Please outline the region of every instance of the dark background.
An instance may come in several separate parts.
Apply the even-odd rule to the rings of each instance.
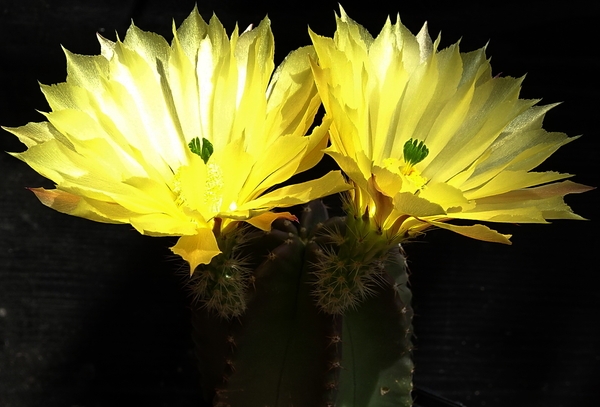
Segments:
[[[106,225],[63,215],[42,206],[24,187],[53,186],[24,164],[7,154],[0,154],[0,407],[57,406],[200,406],[191,347],[187,293],[182,290],[181,263],[167,250],[176,239],[142,237],[129,226]],[[411,269],[416,317],[415,383],[471,407],[488,406],[592,407],[598,405],[600,370],[600,304],[597,280],[597,225],[598,191],[566,197],[576,212],[593,221],[557,221],[550,225],[493,225],[502,232],[514,234],[512,247],[480,242],[442,231],[430,232],[423,240],[406,245]],[[575,182],[598,186],[598,88],[597,19],[590,3],[533,1],[509,2],[343,2],[348,14],[376,34],[387,16],[401,12],[403,22],[415,33],[426,19],[433,37],[443,30],[442,47],[461,39],[461,50],[469,51],[489,43],[488,50],[495,72],[513,76],[527,75],[521,97],[544,98],[543,103],[565,102],[548,114],[544,128],[584,137],[564,147],[540,169],[576,173]],[[113,40],[117,31],[122,38],[132,17],[140,28],[158,32],[170,38],[172,17],[178,25],[191,12],[194,1],[89,1],[0,0],[0,125],[17,126],[44,118],[34,110],[48,110],[36,81],[48,84],[64,81],[66,73],[61,44],[75,53],[98,54],[96,31]],[[199,10],[208,19],[214,10],[230,32],[237,20],[242,28],[270,14],[275,35],[278,62],[292,49],[309,43],[307,23],[319,34],[333,35],[335,0],[293,2],[199,1]],[[21,144],[8,133],[1,132],[1,151],[23,151]]]

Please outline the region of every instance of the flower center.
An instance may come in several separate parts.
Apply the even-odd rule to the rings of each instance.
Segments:
[[[179,169],[175,175],[173,192],[176,194],[176,204],[179,206],[186,206],[191,209],[198,210],[202,209],[201,211],[204,216],[220,213],[223,201],[223,191],[224,187],[223,172],[220,166],[215,163],[208,163],[209,159],[214,151],[212,144],[205,137],[201,140],[197,137],[190,141],[188,145],[191,152],[200,156],[206,165],[206,178],[202,181],[194,167],[185,166]],[[186,196],[185,191],[189,188],[195,188],[199,182],[204,182],[204,191],[200,196]],[[230,210],[232,205],[237,207],[235,203],[231,203]]]
[[[405,143],[403,161],[396,158],[388,158],[383,160],[383,166],[393,172],[401,176],[403,181],[402,191],[415,193],[422,188],[427,183],[428,179],[422,176],[419,170],[415,169],[415,165],[424,160],[430,152],[422,141],[410,139]]]
[[[403,188],[412,191],[413,193],[418,190],[422,189],[427,182],[428,181],[426,177],[421,176],[420,172],[413,167],[412,166],[407,174],[403,169],[402,174],[404,175],[403,179],[408,182],[409,186],[405,183],[405,187]]]
[[[401,171],[404,178],[411,186],[410,190],[418,190],[422,188],[427,181],[414,166],[425,159],[430,152],[424,143],[425,142],[410,138],[405,144],[403,150],[405,164]]]
[[[207,174],[205,184],[205,189],[203,199],[204,206],[211,212],[216,213],[220,212],[223,200],[222,193],[224,185],[221,167],[214,163],[207,163],[214,151],[214,148],[212,144],[208,139],[196,137],[197,138],[192,139],[188,145],[191,151],[201,157],[204,162],[207,166]]]

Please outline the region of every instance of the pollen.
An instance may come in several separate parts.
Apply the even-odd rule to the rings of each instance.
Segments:
[[[403,186],[403,190],[415,192],[423,188],[428,180],[427,178],[422,176],[420,172],[414,167],[410,167],[408,171],[402,171],[404,185]]]
[[[222,193],[224,185],[223,178],[223,174],[221,168],[216,164],[210,162],[207,166],[207,176],[205,185],[204,202],[209,211],[216,213],[219,212],[222,205]]]

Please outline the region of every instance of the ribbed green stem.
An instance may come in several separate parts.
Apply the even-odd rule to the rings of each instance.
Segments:
[[[410,306],[411,292],[406,286],[407,278],[405,261],[398,248],[390,250],[390,255],[384,267],[386,271],[383,275],[386,283],[378,287],[376,293],[367,299],[355,309],[349,310],[344,314],[342,336],[344,354],[342,360],[342,367],[338,402],[337,407],[408,407],[412,405],[411,393],[413,364],[411,358],[412,310]]]
[[[209,308],[193,309],[194,334],[199,358],[204,395],[216,406],[245,407],[304,407],[351,406],[355,407],[410,406],[412,363],[410,359],[410,323],[412,315],[404,258],[397,247],[378,255],[368,267],[373,276],[368,294],[358,303],[341,314],[327,313],[319,305],[319,271],[324,255],[338,255],[344,240],[331,239],[332,228],[345,235],[346,221],[342,218],[329,219],[325,208],[321,202],[313,202],[304,209],[298,226],[286,220],[275,221],[271,232],[252,231],[253,237],[244,237],[244,246],[234,253],[253,268],[245,294],[245,312],[228,320]]]

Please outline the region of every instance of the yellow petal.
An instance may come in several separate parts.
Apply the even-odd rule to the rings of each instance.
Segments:
[[[197,226],[188,219],[178,219],[163,213],[148,213],[146,214],[137,214],[127,220],[136,230],[142,234],[152,236],[172,236],[189,235],[193,234]]]
[[[511,235],[502,234],[484,225],[479,224],[467,226],[460,226],[447,223],[428,220],[424,220],[428,223],[439,228],[450,230],[459,234],[472,238],[485,241],[507,244],[512,244],[509,239],[510,239]]]
[[[309,139],[305,137],[301,137],[283,136],[278,138],[270,145],[263,146],[263,152],[257,160],[252,169],[244,186],[240,193],[243,197],[251,199],[271,187],[287,180],[296,173],[308,145]],[[232,176],[237,176],[233,172]]]
[[[347,176],[351,179],[361,188],[365,190],[368,188],[367,183],[373,172],[372,163],[362,151],[358,151],[355,156],[349,156],[332,150],[329,147],[325,152],[332,157]]]
[[[314,56],[314,50],[312,46],[307,46],[291,52],[274,72],[267,93],[267,120],[266,127],[271,129],[271,134],[265,134],[265,137],[272,137],[290,134],[301,136],[305,134],[312,123],[315,115],[320,104],[320,100],[312,74],[309,57]],[[271,142],[267,138],[267,143]]]
[[[484,185],[476,190],[468,191],[464,195],[470,199],[475,199],[488,196],[499,195],[510,191],[548,183],[574,176],[571,174],[563,174],[556,172],[529,172],[522,170],[520,171],[503,171]]]
[[[102,90],[102,82],[109,72],[109,62],[104,56],[91,56],[74,54],[63,48],[67,61],[67,80],[71,85],[90,90],[94,92]]]
[[[446,211],[438,204],[419,197],[411,193],[406,192],[402,192],[395,195],[393,199],[395,210],[400,213],[420,218],[432,216],[444,216]]]
[[[401,191],[402,187],[402,177],[398,174],[392,172],[385,168],[377,166],[373,166],[373,176],[375,177],[378,187],[384,193],[388,196],[392,197]]]
[[[193,274],[198,265],[203,264],[209,264],[213,257],[214,257],[221,253],[214,235],[211,229],[207,228],[198,228],[195,235],[193,235],[180,237],[175,246],[171,247],[172,252],[182,257],[190,265],[190,275]]]
[[[183,22],[178,29],[174,29],[174,37],[176,37],[187,57],[193,60],[195,59],[202,40],[207,36],[208,26],[199,13],[196,4],[190,14]]]
[[[274,207],[287,207],[308,202],[315,199],[351,189],[350,185],[346,183],[344,178],[339,171],[332,171],[320,178],[302,183],[279,188],[241,206],[240,210],[252,208],[269,210]]]
[[[296,221],[298,220],[297,217],[288,212],[265,212],[260,215],[250,218],[246,222],[262,230],[267,231],[271,229],[271,225],[273,221],[280,218],[284,218],[289,220]]]
[[[321,124],[315,127],[310,135],[306,136],[309,140],[302,160],[296,169],[296,173],[301,173],[313,167],[319,163],[323,156],[328,143],[328,130],[331,123],[331,119],[324,118]]]
[[[379,227],[381,227],[385,222],[390,213],[393,211],[394,207],[393,199],[379,187],[377,180],[373,175],[368,182],[368,192],[370,196],[374,203],[375,208],[374,215],[372,216]],[[373,212],[372,210],[369,212]]]
[[[131,218],[137,215],[136,213],[128,210],[117,203],[95,200],[90,198],[86,198],[57,189],[48,190],[43,188],[29,188],[44,205],[63,213],[105,223],[128,223]]]
[[[474,207],[475,207],[475,203],[468,200],[464,195],[460,189],[454,187],[444,183],[433,183],[427,185],[424,189],[420,191],[419,196],[430,201],[438,204],[443,208],[445,212],[450,213],[465,211]]]
[[[38,123],[32,122],[23,126],[14,128],[10,127],[2,127],[3,129],[12,133],[17,136],[22,143],[29,148],[33,146],[50,140],[60,134],[47,122]]]
[[[150,64],[161,64],[165,65],[170,51],[170,47],[164,37],[155,33],[141,30],[132,23],[128,29],[122,44],[131,50],[135,50],[135,52],[141,56]]]
[[[60,212],[73,215],[76,215],[78,207],[81,201],[81,197],[62,191],[56,189],[50,190],[42,188],[29,188],[43,204]]]
[[[476,207],[463,213],[453,214],[455,218],[488,220],[498,222],[531,223],[547,223],[545,219],[584,219],[574,213],[564,202],[563,198],[566,194],[586,192],[594,188],[568,181],[559,182],[537,187],[515,190],[502,194],[483,198],[476,200]]]

